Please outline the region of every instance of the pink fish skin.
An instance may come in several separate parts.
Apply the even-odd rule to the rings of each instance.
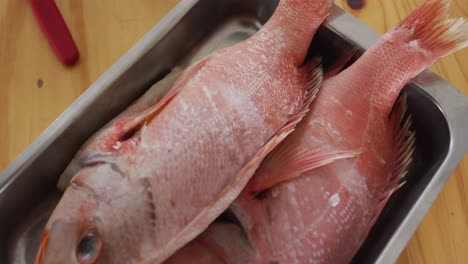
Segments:
[[[238,220],[231,222],[217,221],[200,236],[175,254],[167,263],[185,263],[197,253],[203,263],[349,263],[361,245],[391,194],[396,191],[404,180],[405,173],[410,162],[415,138],[409,131],[410,122],[405,117],[405,100],[398,100],[390,119],[389,117],[398,95],[405,84],[412,78],[441,58],[468,45],[468,25],[465,19],[447,19],[447,1],[431,0],[423,4],[401,23],[386,34],[354,64],[334,77],[326,80],[310,111],[292,134],[268,156],[241,194],[229,208]]]
[[[114,139],[119,135],[119,127],[118,123],[125,119],[141,112],[149,108],[159,102],[170,89],[179,76],[182,74],[183,70],[181,67],[175,67],[162,79],[153,85],[140,97],[136,100],[121,113],[96,132],[87,141],[79,150],[75,155],[61,175],[57,184],[59,190],[64,191],[68,186],[70,181],[77,172],[86,166],[85,162],[90,160],[99,158],[102,159],[106,155],[102,155],[102,153],[107,153],[109,142],[115,142],[115,144],[111,147],[117,150],[120,146],[120,143]]]
[[[93,154],[80,162],[77,171],[47,223],[35,263],[160,263],[199,234],[229,206],[245,186],[264,157],[291,132],[304,115],[321,84],[321,69],[316,63],[304,64],[305,55],[315,32],[324,19],[331,5],[331,0],[283,0],[270,20],[256,35],[239,44],[212,54],[187,69],[177,80],[169,94],[149,108],[118,119],[87,144],[81,152]]]

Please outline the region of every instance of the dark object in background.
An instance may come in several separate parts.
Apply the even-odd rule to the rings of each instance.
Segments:
[[[63,64],[67,65],[71,65],[77,62],[79,58],[79,53],[68,28],[61,14],[53,0],[29,0],[35,15],[42,29],[46,35],[52,47]]]
[[[350,8],[354,10],[358,10],[364,7],[365,5],[365,0],[347,0],[347,3]]]

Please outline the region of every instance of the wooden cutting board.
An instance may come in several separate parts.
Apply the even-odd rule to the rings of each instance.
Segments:
[[[39,28],[26,0],[0,0],[0,171],[5,168],[49,125],[81,94],[105,71],[171,9],[179,0],[60,0],[56,1],[76,41],[81,54],[80,62],[73,67],[67,68],[60,64]],[[415,263],[435,264],[448,263],[468,263],[468,156],[459,166],[399,259],[398,264]],[[360,10],[351,10],[345,0],[338,0],[337,4],[343,7],[379,33],[383,33],[404,18],[421,1],[411,0],[398,0],[392,1],[368,0]],[[456,54],[448,57],[431,68],[468,96],[468,48]],[[452,15],[460,17],[468,17],[468,0],[452,0]]]

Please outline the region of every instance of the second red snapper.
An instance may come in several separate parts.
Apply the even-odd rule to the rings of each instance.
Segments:
[[[378,42],[351,66],[336,76],[326,80],[310,111],[292,134],[284,141],[266,159],[241,194],[229,208],[235,220],[215,222],[200,236],[175,254],[167,263],[186,263],[191,259],[198,259],[197,263],[349,263],[363,242],[390,196],[404,182],[407,168],[411,161],[415,138],[409,130],[410,122],[405,116],[406,107],[405,100],[395,101],[404,85],[422,71],[441,58],[467,46],[468,42],[468,24],[465,19],[447,19],[448,2],[438,0],[431,0],[426,2],[401,23],[381,37]]]
[[[282,0],[271,19],[252,37],[241,43],[214,53],[191,66],[179,77],[171,91],[160,101],[147,109],[115,120],[88,144],[84,145],[83,153],[89,153],[74,170],[78,170],[47,223],[35,263],[160,263],[203,231],[237,197],[265,156],[290,133],[306,112],[321,83],[321,71],[317,63],[303,63],[313,35],[326,16],[332,0]]]

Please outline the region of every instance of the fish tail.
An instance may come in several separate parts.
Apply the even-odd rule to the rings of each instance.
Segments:
[[[370,98],[372,106],[386,116],[390,112],[398,96],[405,85],[413,78],[444,57],[468,46],[468,24],[466,18],[449,18],[449,0],[427,0],[417,8],[401,22],[386,33],[352,65],[348,69],[347,77],[356,72],[366,72],[365,80],[374,84],[365,88],[372,90],[365,92],[373,93]]]
[[[411,39],[415,40],[418,45],[423,49],[431,52],[433,62],[468,46],[468,21],[464,18],[448,18],[450,1],[448,0],[427,0],[415,10],[394,29],[406,29],[412,32]]]

